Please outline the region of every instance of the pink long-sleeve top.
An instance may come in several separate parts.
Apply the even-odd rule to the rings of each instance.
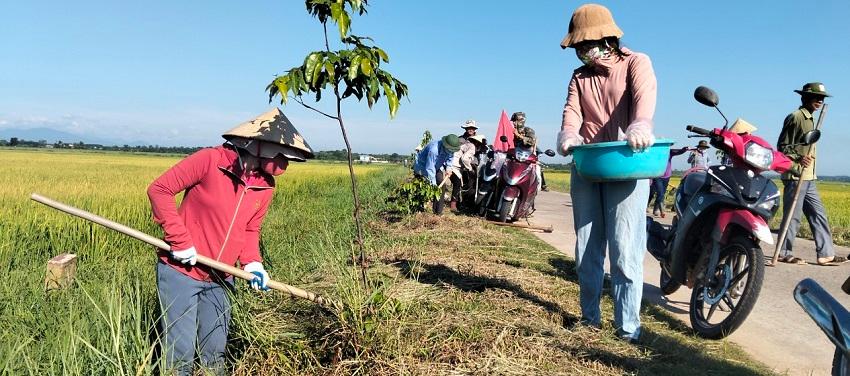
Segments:
[[[181,161],[164,173],[149,186],[147,192],[151,203],[154,220],[163,227],[166,242],[175,250],[184,250],[194,246],[198,254],[232,265],[238,261],[242,266],[254,261],[262,262],[259,250],[260,228],[273,195],[274,179],[265,175],[241,175],[236,150],[229,146],[201,149]],[[160,252],[160,260],[196,280],[209,281],[211,270],[201,265],[190,266],[171,259],[167,252]],[[178,208],[175,196],[185,190],[184,198]]]
[[[616,55],[605,60],[602,66],[594,67],[585,65],[575,70],[569,84],[568,94],[562,120],[562,128],[569,136],[580,135],[584,143],[593,143],[624,140],[629,126],[639,127],[651,132],[656,103],[657,83],[650,59],[647,55],[622,48],[628,56],[622,57]]]

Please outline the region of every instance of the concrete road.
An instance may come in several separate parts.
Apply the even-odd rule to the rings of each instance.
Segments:
[[[808,277],[813,278],[842,303],[846,307],[850,307],[850,297],[841,291],[840,286],[850,274],[850,263],[839,266],[797,265],[782,264],[777,267],[766,267],[764,284],[755,307],[743,325],[727,339],[741,346],[756,359],[774,368],[776,372],[792,375],[829,375],[834,348],[830,342],[792,297],[793,288],[802,279]],[[551,233],[533,231],[537,236],[572,258],[574,254],[575,240],[570,198],[568,194],[556,192],[542,192],[536,199],[537,210],[529,221],[536,225],[551,225],[555,230]],[[657,286],[660,272],[659,265],[648,252],[644,259],[644,301],[659,305],[689,325],[688,308],[691,290],[684,287],[671,296],[664,297]],[[797,238],[794,248],[796,256],[815,262],[814,242]],[[850,252],[850,248],[836,246],[836,253],[845,256]],[[763,253],[773,255],[773,245],[762,244]]]

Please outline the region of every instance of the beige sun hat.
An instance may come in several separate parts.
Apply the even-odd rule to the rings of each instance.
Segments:
[[[576,44],[584,41],[593,40],[600,40],[607,37],[615,37],[619,38],[623,36],[623,32],[616,24],[611,13],[606,7],[596,4],[584,4],[575,10],[571,18],[567,35],[564,38],[561,43],[562,48],[572,47]]]
[[[290,121],[278,107],[258,116],[254,119],[243,123],[228,131],[221,136],[238,147],[245,148],[253,141],[264,141],[268,144],[263,144],[260,157],[271,158],[280,153],[290,160],[301,161],[314,158],[314,152]]]
[[[741,118],[738,118],[733,124],[729,130],[734,133],[740,134],[745,133],[754,133],[757,129],[755,126]]]

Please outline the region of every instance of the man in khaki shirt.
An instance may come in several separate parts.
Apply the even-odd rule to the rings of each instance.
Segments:
[[[781,262],[805,265],[805,261],[792,255],[793,241],[800,226],[800,216],[804,213],[815,238],[818,265],[834,265],[847,262],[847,258],[835,255],[831,232],[826,215],[826,211],[816,187],[816,145],[802,145],[804,134],[814,129],[813,113],[822,107],[825,97],[829,97],[822,83],[814,82],[805,84],[801,90],[795,90],[801,97],[802,105],[786,117],[777,145],[779,150],[794,161],[793,170],[798,176],[789,172],[781,175],[784,187],[783,198],[783,223],[789,214],[788,209],[792,201],[797,184],[802,184],[795,209],[790,222],[786,237],[782,241]]]

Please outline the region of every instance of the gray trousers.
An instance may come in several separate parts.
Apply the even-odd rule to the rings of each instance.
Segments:
[[[795,209],[785,238],[782,245],[782,257],[793,254],[792,245],[801,224],[801,214],[805,214],[813,234],[818,258],[832,257],[834,253],[833,241],[824,206],[817,190],[815,181],[802,181],[802,185]],[[783,224],[789,213],[788,213],[798,181],[792,180],[783,180],[784,189],[783,196]]]
[[[224,358],[228,331],[231,315],[231,306],[227,291],[232,289],[232,276],[222,283],[198,281],[159,261],[157,268],[157,287],[162,310],[163,346],[166,368],[177,375],[191,375],[197,348],[201,365],[216,374],[226,374]]]

